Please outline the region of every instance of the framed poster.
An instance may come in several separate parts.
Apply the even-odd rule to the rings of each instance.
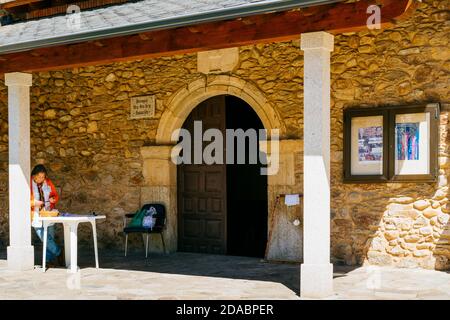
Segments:
[[[373,116],[371,117],[356,117],[352,119],[352,139],[351,146],[357,146],[357,148],[352,148],[352,162],[351,171],[352,175],[382,175],[383,171],[383,166],[382,162],[383,158],[383,116]]]
[[[372,110],[353,110],[346,113],[345,118],[345,126],[344,161],[345,166],[344,175],[346,180],[354,182],[361,181],[386,181],[388,172],[387,167],[387,148],[388,144],[387,123],[388,117],[386,111]]]
[[[393,127],[393,131],[391,143],[394,149],[391,155],[391,162],[390,175],[392,180],[397,181],[433,181],[437,178],[438,170],[438,162],[439,116],[439,106],[431,105],[406,109],[396,109],[392,111],[390,116]]]
[[[344,115],[344,182],[384,182],[407,181],[428,182],[437,181],[438,161],[439,118],[440,104],[429,104],[422,106],[383,107],[372,109],[362,108],[345,110]]]

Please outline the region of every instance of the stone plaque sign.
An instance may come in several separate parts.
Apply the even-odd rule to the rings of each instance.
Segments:
[[[147,96],[135,97],[131,98],[131,102],[130,119],[141,119],[150,118],[154,117],[155,114],[156,96],[152,95],[153,96]]]

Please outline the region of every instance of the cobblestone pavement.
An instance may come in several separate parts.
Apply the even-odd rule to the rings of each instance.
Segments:
[[[179,253],[168,255],[150,255],[147,260],[140,253],[132,253],[126,258],[117,252],[100,253],[100,270],[93,269],[94,259],[92,255],[81,255],[79,264],[82,271],[74,275],[61,268],[48,269],[45,274],[38,265],[35,270],[24,272],[15,272],[7,270],[5,252],[0,254],[0,299],[298,299],[300,266],[295,264],[268,263],[256,258]],[[450,299],[450,273],[412,269],[335,267],[335,277],[334,281],[335,293],[330,299]]]

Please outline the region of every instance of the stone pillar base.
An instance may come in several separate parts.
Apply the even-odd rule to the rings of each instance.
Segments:
[[[333,264],[301,264],[301,278],[300,282],[301,292],[301,298],[312,298],[317,299],[329,297],[333,294]]]
[[[26,246],[22,247],[14,246],[7,246],[7,255],[8,269],[15,271],[25,271],[34,269],[34,246]]]

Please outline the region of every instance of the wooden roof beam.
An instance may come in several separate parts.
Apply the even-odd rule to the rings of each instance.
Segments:
[[[4,9],[9,9],[32,4],[33,4],[46,1],[44,0],[15,0],[17,1],[12,1],[1,4],[0,5],[1,8]]]

